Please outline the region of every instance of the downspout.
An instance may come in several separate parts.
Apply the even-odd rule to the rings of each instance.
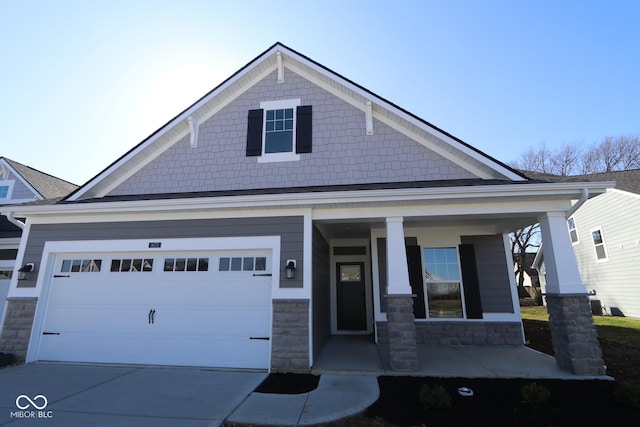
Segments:
[[[8,220],[8,221],[16,226],[22,230],[24,230],[25,225],[26,224],[21,221],[20,221],[13,216],[13,212],[4,212],[6,213],[2,213]]]
[[[581,196],[579,200],[566,212],[566,217],[567,219],[571,217],[587,200],[589,197],[589,189],[587,188],[583,188],[581,192]]]

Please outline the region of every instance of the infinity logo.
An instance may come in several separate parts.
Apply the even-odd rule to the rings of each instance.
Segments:
[[[23,411],[31,406],[39,410],[45,409],[48,404],[47,398],[43,395],[38,395],[33,398],[33,400],[24,394],[17,397],[15,402],[17,407]],[[44,403],[40,406],[36,403],[40,398]],[[23,405],[19,402],[25,400],[29,403]]]

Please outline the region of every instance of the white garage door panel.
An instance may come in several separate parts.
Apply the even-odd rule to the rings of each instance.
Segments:
[[[235,337],[212,337],[209,341],[200,336],[168,337],[155,337],[151,339],[145,335],[133,335],[126,336],[118,335],[67,334],[58,336],[43,336],[42,347],[47,349],[46,356],[40,359],[46,360],[80,362],[149,364],[183,366],[200,366],[267,369],[269,360],[265,357],[269,350],[269,341],[242,339]]]
[[[153,271],[137,272],[111,272],[111,259],[151,258],[149,254],[123,253],[66,254],[56,257],[55,277],[51,281],[38,360],[109,363],[128,363],[246,368],[268,368],[269,358],[272,277],[266,275],[270,271],[218,271],[219,256],[258,256],[270,258],[270,253],[251,251],[238,253],[208,252],[169,254],[153,253]],[[164,261],[166,257],[183,258],[196,257],[209,259],[208,271],[164,271]],[[63,259],[101,259],[101,271],[72,272],[61,271]],[[150,310],[155,310],[151,323],[149,316]]]
[[[149,308],[145,306],[107,306],[91,304],[58,304],[49,306],[46,324],[43,332],[60,333],[64,330],[65,334],[76,333],[84,333],[91,330],[93,334],[115,334],[144,333],[148,332],[148,314]]]

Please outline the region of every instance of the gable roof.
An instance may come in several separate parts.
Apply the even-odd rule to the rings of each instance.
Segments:
[[[280,43],[275,43],[226,80],[176,116],[81,187],[66,199],[70,201],[103,197],[182,138],[190,133],[189,121],[202,123],[259,81],[277,69],[281,73],[286,69],[292,71],[363,111],[367,111],[370,102],[373,117],[392,127],[432,150],[444,156],[484,179],[502,179],[524,182],[527,178],[514,169],[485,154],[466,143],[320,64]]]
[[[589,174],[579,175],[563,176],[545,173],[526,171],[521,171],[527,176],[534,179],[551,182],[588,182],[615,181],[615,188],[621,190],[637,194],[640,194],[640,169],[617,171]]]
[[[5,157],[0,157],[0,163],[4,164],[12,173],[34,192],[34,196],[39,199],[51,199],[60,198],[68,195],[72,192],[76,190],[78,186],[69,182],[53,176]]]

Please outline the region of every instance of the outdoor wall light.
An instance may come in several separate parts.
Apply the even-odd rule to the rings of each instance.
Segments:
[[[18,280],[28,280],[35,271],[35,264],[33,263],[26,263],[25,265],[18,270]]]
[[[296,260],[287,260],[285,270],[287,279],[293,279],[295,278],[296,266]]]

